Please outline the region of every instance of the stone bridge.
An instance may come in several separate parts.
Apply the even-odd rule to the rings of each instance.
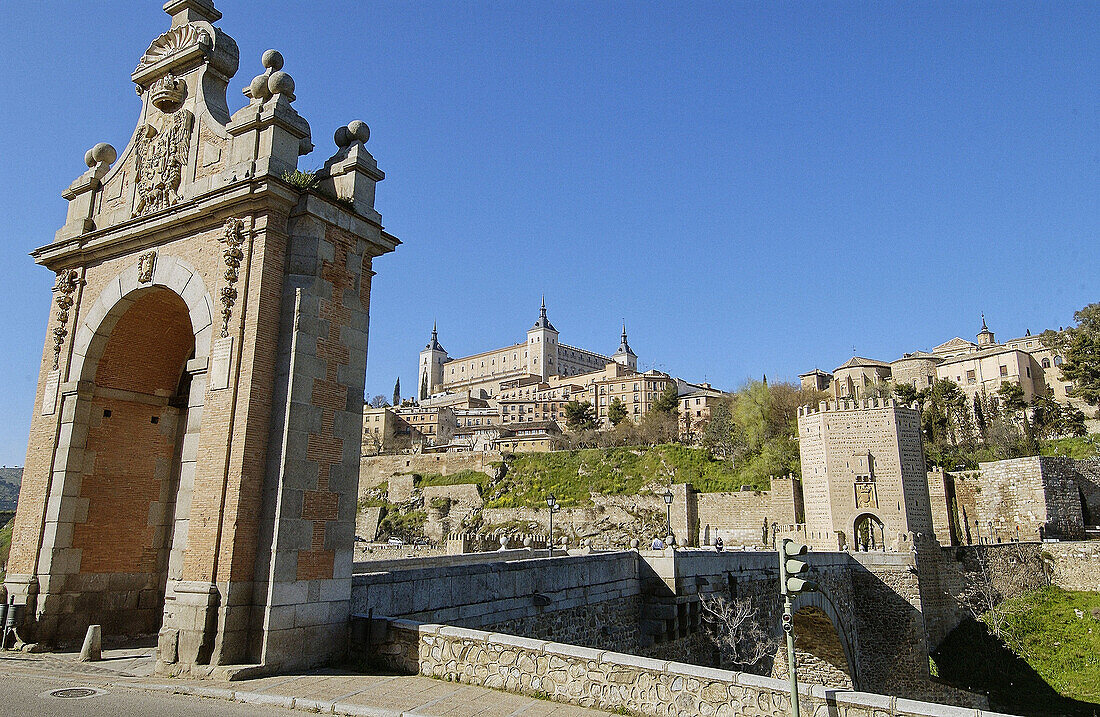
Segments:
[[[717,666],[717,654],[707,634],[700,601],[709,594],[748,601],[756,611],[755,619],[778,639],[782,605],[778,593],[778,566],[775,552],[670,550],[593,553],[565,557],[516,559],[517,550],[495,563],[461,564],[462,555],[429,567],[370,572],[370,563],[356,564],[351,606],[355,614],[449,625],[709,667]],[[885,553],[809,553],[809,559],[822,591],[797,598],[795,624],[800,674],[804,681],[840,688],[863,689],[908,698],[974,703],[974,697],[933,682],[929,675],[927,642],[916,554]],[[785,661],[769,654],[752,670],[772,677],[785,677]]]

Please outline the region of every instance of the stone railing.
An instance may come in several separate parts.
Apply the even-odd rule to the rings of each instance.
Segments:
[[[539,550],[526,548],[479,553],[471,553],[448,555],[429,555],[422,557],[413,556],[353,562],[353,575],[381,572],[387,572],[488,563],[504,562],[548,557],[548,551],[544,549]],[[556,550],[554,555],[566,555],[564,550]]]
[[[784,717],[791,712],[787,682],[776,679],[482,631],[377,617],[371,624],[360,618],[352,653],[390,669],[547,698],[559,702],[647,717],[661,715],[720,715],[752,717]],[[894,717],[992,717],[998,713],[860,692],[831,690],[815,685],[800,685],[800,706],[804,715],[820,715]]]

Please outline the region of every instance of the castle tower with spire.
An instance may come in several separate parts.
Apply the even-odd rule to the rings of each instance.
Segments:
[[[551,375],[557,375],[558,367],[558,341],[559,333],[548,320],[545,300],[543,296],[539,317],[532,328],[527,331],[528,371],[530,375],[541,377],[541,381],[546,381]]]
[[[434,322],[430,340],[425,349],[420,352],[420,363],[417,395],[419,400],[423,400],[442,390],[444,366],[450,359],[446,351],[438,341],[437,326]]]
[[[988,329],[983,312],[982,317],[982,325],[981,330],[977,335],[978,345],[979,349],[989,347],[995,345],[995,337],[993,332]]]
[[[493,399],[500,395],[502,386],[522,382],[547,382],[551,377],[566,378],[602,371],[610,364],[618,364],[624,371],[636,371],[638,358],[629,345],[624,324],[619,347],[614,355],[609,356],[560,342],[558,331],[549,319],[544,296],[537,320],[527,332],[525,340],[512,345],[460,357],[450,357],[439,343],[435,326],[430,341],[418,356],[418,396],[421,400],[443,393],[451,396],[465,394],[477,399]]]
[[[619,347],[616,352],[612,355],[612,360],[633,371],[637,371],[637,356],[628,344],[626,327],[624,322],[622,327],[621,342]]]

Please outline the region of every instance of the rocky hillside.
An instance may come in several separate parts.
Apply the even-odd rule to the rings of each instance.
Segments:
[[[704,450],[675,445],[624,447],[499,456],[499,461],[478,463],[468,455],[441,456],[437,463],[424,457],[406,469],[395,465],[392,460],[364,460],[360,483],[360,508],[381,507],[383,515],[376,536],[362,535],[365,539],[399,537],[407,540],[425,536],[437,542],[451,532],[529,534],[546,533],[547,496],[553,493],[562,509],[555,517],[555,536],[567,536],[574,542],[589,540],[596,546],[625,547],[635,538],[646,542],[665,530],[666,512],[662,496],[670,483],[689,483],[706,492],[742,490],[744,479],[731,461],[714,459]],[[769,485],[749,485],[755,489],[767,489]]]
[[[21,467],[10,468],[5,467],[0,469],[0,511],[14,511],[16,507],[23,470]]]

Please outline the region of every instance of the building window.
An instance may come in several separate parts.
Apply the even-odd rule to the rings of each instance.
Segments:
[[[1055,356],[1054,361],[1054,365],[1057,366],[1061,366],[1063,362],[1063,360],[1061,356]]]
[[[1050,360],[1047,358],[1043,358],[1041,362],[1041,364],[1042,368],[1047,369],[1051,368]]]
[[[1008,376],[1008,369],[1007,365],[1001,365],[999,368],[1000,376],[1004,377]]]
[[[966,372],[967,382],[968,384],[972,384],[976,382],[976,370],[969,370]]]

